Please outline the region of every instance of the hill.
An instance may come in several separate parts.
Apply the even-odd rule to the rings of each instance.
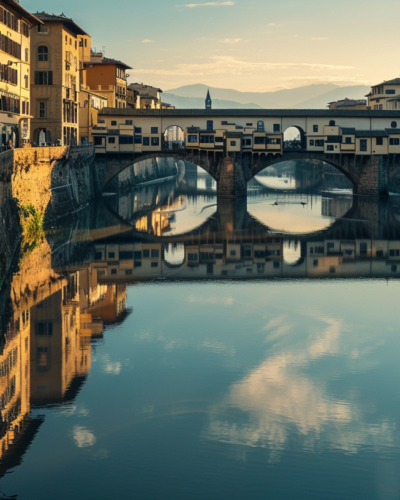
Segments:
[[[317,84],[300,87],[292,89],[286,89],[273,92],[241,92],[236,90],[212,87],[202,84],[197,84],[193,85],[189,85],[169,90],[163,95],[163,100],[181,108],[204,108],[204,102],[207,91],[209,88],[213,102],[213,106],[216,110],[222,107],[235,108],[257,107],[273,109],[300,108],[316,109],[325,108],[328,102],[344,98],[363,98],[370,88],[366,86],[356,86],[340,87],[334,84]],[[187,101],[187,99],[196,99],[193,101]],[[171,101],[175,99],[176,105]],[[170,98],[171,94],[175,97]]]

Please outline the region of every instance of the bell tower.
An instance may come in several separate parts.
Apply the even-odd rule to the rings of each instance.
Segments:
[[[205,109],[212,109],[212,101],[209,90],[208,90],[205,102]]]

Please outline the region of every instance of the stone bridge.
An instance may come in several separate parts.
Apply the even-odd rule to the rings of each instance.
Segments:
[[[154,160],[162,158],[177,161],[184,160],[199,166],[207,172],[217,183],[217,196],[223,198],[245,198],[247,194],[247,184],[250,180],[264,169],[282,162],[305,160],[321,161],[331,165],[339,170],[352,182],[355,195],[378,197],[387,197],[389,190],[389,186],[400,172],[400,155],[369,155],[329,154],[321,152],[304,151],[283,151],[282,154],[245,152],[237,153],[226,153],[215,151],[210,152],[201,150],[193,151],[182,151],[173,152],[132,154],[126,155],[107,155],[97,156],[95,173],[99,192],[103,192],[108,184],[126,169],[146,160]]]

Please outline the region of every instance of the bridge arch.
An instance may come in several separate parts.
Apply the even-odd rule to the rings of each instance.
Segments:
[[[307,145],[306,142],[306,135],[304,129],[298,125],[289,125],[283,132],[284,150],[289,151],[301,150],[305,150]]]
[[[186,147],[186,135],[182,127],[178,125],[170,125],[164,130],[162,139],[163,141],[163,148],[162,146],[163,151],[185,151]]]

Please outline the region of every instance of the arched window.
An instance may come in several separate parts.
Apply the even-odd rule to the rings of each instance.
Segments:
[[[38,49],[38,61],[43,61],[41,62],[48,61],[48,47],[44,46],[39,46]]]
[[[391,124],[391,128],[397,128],[397,122],[393,121]]]
[[[260,121],[257,122],[257,132],[264,132],[265,130],[264,122],[260,120]]]
[[[336,124],[334,120],[332,120],[329,122],[329,126],[335,126]]]

